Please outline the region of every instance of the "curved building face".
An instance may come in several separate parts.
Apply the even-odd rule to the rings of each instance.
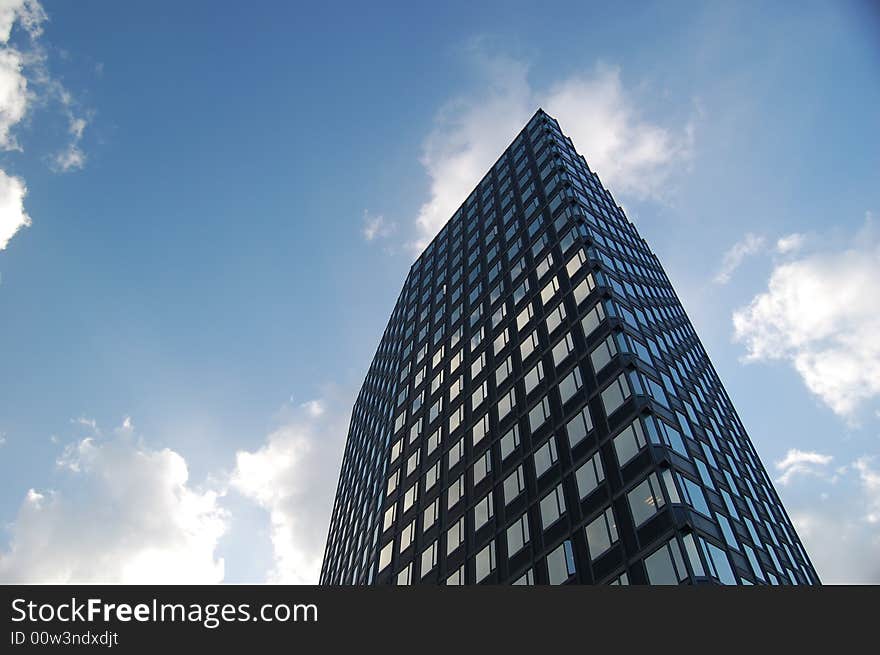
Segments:
[[[353,410],[320,579],[322,584],[819,584],[818,578],[766,472],[658,259],[551,116],[539,110],[412,266]]]

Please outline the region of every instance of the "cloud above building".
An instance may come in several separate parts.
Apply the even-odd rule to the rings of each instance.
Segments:
[[[662,125],[649,119],[635,93],[624,85],[621,68],[598,63],[591,69],[557,81],[545,87],[535,86],[529,81],[529,62],[475,46],[470,50],[471,60],[483,84],[478,92],[453,98],[437,114],[433,129],[425,141],[421,162],[429,178],[429,197],[420,207],[416,220],[417,237],[412,246],[417,252],[423,249],[456,210],[538,107],[542,107],[559,121],[564,131],[608,187],[622,198],[665,200],[673,173],[691,159],[694,143],[695,123],[692,119],[681,125]]]

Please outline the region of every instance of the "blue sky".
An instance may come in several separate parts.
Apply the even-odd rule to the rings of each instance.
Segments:
[[[419,243],[431,237],[539,105],[554,114],[661,259],[825,581],[880,582],[880,249],[880,14],[869,2],[804,2],[794,15],[780,3],[470,3],[295,6],[291,3],[78,3],[2,0],[0,9],[0,470],[0,581],[316,581],[350,408]]]

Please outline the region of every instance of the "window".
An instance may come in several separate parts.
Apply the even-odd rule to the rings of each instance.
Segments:
[[[445,584],[448,586],[459,586],[465,584],[464,565],[462,565],[459,569],[454,572],[446,579]]]
[[[390,461],[394,462],[400,454],[402,449],[403,441],[402,439],[398,439],[392,446],[390,456]]]
[[[485,350],[471,363],[471,377],[472,379],[476,378],[483,369],[485,367],[487,359]]]
[[[388,496],[396,490],[399,481],[400,475],[400,469],[396,469],[389,477],[387,484],[386,496]]]
[[[574,288],[573,293],[576,303],[580,304],[584,300],[586,299],[590,292],[594,289],[596,285],[594,280],[592,274],[588,274],[586,278],[583,280]]]
[[[517,305],[527,294],[529,290],[529,281],[527,278],[513,291],[513,297],[514,305]]]
[[[557,462],[558,458],[555,439],[552,435],[534,454],[533,458],[535,466],[536,477],[540,477],[552,466]]]
[[[574,351],[574,342],[571,333],[567,333],[552,349],[552,355],[554,363],[557,367]]]
[[[559,390],[561,401],[564,404],[570,400],[583,386],[581,375],[579,368],[575,367],[559,384]]]
[[[753,549],[745,543],[743,547],[748,558],[752,570],[756,578],[763,582],[767,582]]]
[[[611,586],[629,586],[629,580],[626,571],[619,576],[607,584]]]
[[[552,253],[548,253],[546,257],[541,260],[536,267],[536,272],[539,279],[541,278],[549,272],[553,264],[553,258]]]
[[[534,585],[534,575],[532,569],[528,569],[522,576],[512,583],[514,585],[519,585],[517,586],[526,585]]]
[[[495,551],[495,542],[493,540],[482,549],[475,557],[475,580],[478,584],[494,571],[496,566]]]
[[[711,516],[704,494],[700,486],[686,477],[679,474],[676,474],[682,496],[689,505],[699,512],[707,516]]]
[[[540,511],[543,530],[545,530],[558,520],[566,511],[563,493],[562,484],[559,484],[546,496],[540,501]]]
[[[498,418],[499,422],[509,414],[516,402],[515,387],[512,387],[509,391],[501,396],[497,404]]]
[[[437,498],[428,505],[423,512],[422,519],[422,531],[425,532],[434,525],[439,515],[439,498]]]
[[[393,524],[395,520],[396,516],[396,512],[397,504],[395,503],[386,509],[383,520],[383,532],[389,529]]]
[[[549,401],[547,395],[541,399],[541,401],[531,409],[528,416],[530,428],[530,431],[534,434],[546,421],[550,415]]]
[[[517,316],[517,329],[522,330],[525,325],[533,318],[534,312],[532,304],[528,303]]]
[[[408,443],[411,444],[418,438],[420,437],[422,432],[423,418],[420,417],[410,428],[409,437]]]
[[[585,533],[591,558],[594,560],[608,550],[618,539],[618,534],[615,520],[612,508],[610,507],[585,527]]]
[[[452,434],[461,424],[464,419],[464,405],[459,405],[452,413],[449,418],[449,433]]]
[[[507,379],[512,372],[513,368],[512,361],[512,357],[510,355],[496,370],[495,376],[496,378],[496,386],[500,384]]]
[[[380,552],[379,563],[379,571],[384,570],[391,562],[393,552],[394,540],[385,545]]]
[[[440,443],[441,431],[439,427],[428,437],[426,447],[426,455],[430,455],[436,450]]]
[[[502,460],[506,459],[520,444],[518,425],[514,425],[501,439],[500,446]]]
[[[441,397],[433,404],[430,410],[429,417],[429,423],[433,423],[439,416],[442,411],[442,403],[443,399]]]
[[[535,350],[539,345],[539,340],[537,330],[533,330],[523,341],[520,345],[521,357],[524,362]]]
[[[428,469],[425,474],[425,483],[424,488],[426,492],[432,488],[439,478],[440,472],[440,464],[439,459],[435,464]]]
[[[689,458],[690,456],[686,448],[681,434],[674,428],[659,419],[652,418],[645,421],[648,432],[648,437],[653,443],[662,444],[668,446],[685,457]],[[701,463],[701,460],[697,460],[698,468]]]
[[[473,482],[475,486],[482,481],[491,471],[491,451],[486,451],[483,455],[479,457],[473,466]]]
[[[571,448],[582,441],[593,428],[593,424],[588,406],[584,406],[566,425],[566,430],[568,435],[569,443]]]
[[[703,550],[709,570],[709,574],[727,585],[736,585],[736,579],[733,572],[726,554],[723,550],[712,544],[702,539],[697,539]],[[769,550],[772,554],[772,549]]]
[[[449,388],[449,399],[450,403],[455,400],[458,396],[463,390],[464,386],[463,380],[463,376],[459,375],[458,377],[453,380]]]
[[[401,531],[399,552],[402,553],[412,544],[415,533],[415,521],[413,520]]]
[[[515,523],[508,528],[506,534],[508,553],[508,557],[511,557],[521,550],[530,539],[528,518],[527,514],[523,514]]]
[[[590,353],[590,358],[594,371],[598,373],[608,364],[618,351],[614,341],[614,336],[610,335],[598,346]]]
[[[485,399],[487,395],[488,391],[488,381],[484,380],[474,391],[471,398],[471,405],[472,409],[477,408]]]
[[[515,281],[525,269],[525,257],[521,257],[511,265],[510,276],[511,281]],[[519,251],[520,243],[518,240],[514,245],[512,255],[509,251],[509,257],[512,258]]]
[[[435,540],[424,550],[421,556],[421,562],[420,571],[422,578],[437,565],[437,541]]]
[[[465,483],[464,474],[461,474],[455,481],[450,484],[447,493],[447,509],[451,509],[456,504],[463,498],[465,491]]]
[[[474,446],[478,444],[485,437],[489,430],[489,418],[488,414],[484,414],[474,425],[472,432],[472,442]]]
[[[726,542],[734,550],[740,550],[740,547],[735,537],[728,518],[722,514],[716,513],[717,518]]]
[[[520,465],[506,478],[503,484],[503,488],[505,504],[509,504],[514,499],[525,490],[523,467]]]
[[[526,375],[524,379],[526,394],[530,394],[544,378],[543,362],[539,361]]]
[[[600,302],[595,305],[581,320],[582,325],[585,338],[589,337],[599,326],[606,317],[602,303]]]
[[[505,327],[501,332],[496,338],[493,343],[493,353],[497,354],[508,344],[509,340],[509,329]]]
[[[665,504],[659,479],[655,473],[651,473],[648,477],[627,494],[627,498],[635,526],[639,526],[657,513]]]
[[[461,363],[462,359],[462,351],[460,348],[452,357],[450,363],[450,372],[454,372],[458,368]]]
[[[507,314],[507,308],[506,304],[501,304],[493,314],[491,320],[493,329],[498,327],[498,326],[503,320]]]
[[[446,532],[447,556],[456,550],[464,541],[464,518],[462,517]]]
[[[598,451],[575,471],[575,475],[580,499],[584,499],[594,491],[604,479],[604,471],[601,460],[600,454]]]
[[[456,442],[448,452],[448,468],[451,469],[459,462],[464,455],[464,438],[461,438]]]
[[[607,416],[609,416],[620,407],[627,398],[631,395],[628,382],[625,373],[621,373],[601,394],[602,402]]]
[[[558,276],[554,276],[541,291],[541,295],[542,303],[546,305],[553,296],[559,291],[560,287]]]
[[[548,576],[550,585],[558,585],[567,581],[571,576],[575,574],[575,565],[572,545],[570,540],[566,540],[558,547],[547,556]]]
[[[619,465],[622,466],[633,458],[647,444],[640,420],[636,419],[625,428],[614,438],[613,442]]]
[[[474,529],[478,530],[486,524],[494,515],[494,509],[491,491],[481,500],[474,506]]]
[[[567,263],[566,267],[569,277],[573,277],[576,272],[586,263],[586,255],[583,249],[578,249]]]
[[[418,484],[414,483],[406,492],[404,496],[403,509],[404,513],[408,511],[414,504],[417,498],[418,494]]]
[[[565,304],[561,303],[550,312],[545,320],[548,332],[549,335],[560,326],[564,320],[566,316],[564,305]]]
[[[688,574],[685,566],[680,547],[677,541],[674,537],[656,551],[647,557],[644,562],[650,585],[676,585],[687,578]]]
[[[420,458],[420,450],[417,449],[409,458],[407,461],[406,475],[407,477],[417,470],[419,462]]]
[[[411,415],[414,415],[421,407],[423,403],[425,395],[423,390],[417,394],[413,400],[411,407]]]

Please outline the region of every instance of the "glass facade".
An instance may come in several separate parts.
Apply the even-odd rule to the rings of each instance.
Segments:
[[[320,579],[322,584],[819,584],[818,577],[727,395],[657,258],[552,117],[539,110],[411,268],[353,410]]]

